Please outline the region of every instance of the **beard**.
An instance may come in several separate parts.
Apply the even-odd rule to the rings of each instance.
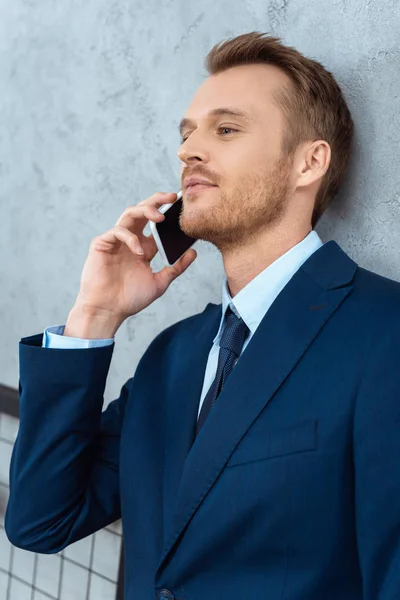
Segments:
[[[287,156],[279,159],[275,167],[267,172],[250,176],[240,183],[229,194],[220,189],[218,202],[199,198],[183,200],[183,206],[179,221],[181,229],[189,236],[212,243],[222,252],[232,251],[248,244],[260,231],[277,225],[284,217],[288,201],[289,181],[291,170],[291,162]],[[209,193],[203,191],[199,195]],[[210,193],[216,195],[216,191]]]

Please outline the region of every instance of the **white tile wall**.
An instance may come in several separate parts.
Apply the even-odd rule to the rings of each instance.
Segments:
[[[33,581],[34,570],[35,554],[31,552],[14,547],[11,569],[12,574],[25,581],[32,585]]]
[[[0,482],[4,483],[8,482],[9,478],[9,469],[12,450],[12,444],[6,441],[0,439]]]
[[[6,536],[6,534],[3,528],[0,528],[0,568],[8,572],[10,567],[11,545]]]
[[[49,596],[45,595],[38,591],[35,591],[34,593],[33,600],[49,600]]]
[[[114,531],[115,533],[122,534],[122,523],[121,519],[118,520],[106,527],[108,528],[105,528],[111,531]]]
[[[40,590],[47,593],[57,598],[59,585],[60,575],[61,559],[59,555],[50,555],[38,554],[38,560],[35,586]]]
[[[89,571],[66,560],[63,562],[63,569],[61,593],[60,600],[75,600],[78,598],[86,599],[86,593],[88,585]]]
[[[8,574],[4,573],[0,570],[0,598],[3,600],[7,598],[7,594],[9,577]]]
[[[116,594],[116,585],[92,573],[91,582],[89,600],[115,600]]]
[[[14,443],[17,435],[19,424],[19,420],[13,417],[6,414],[0,414],[0,437]]]
[[[119,536],[106,530],[100,530],[95,535],[95,540],[93,560],[93,570],[102,575],[116,582],[118,578],[118,569],[119,565],[121,541]]]
[[[85,538],[74,543],[69,546],[63,551],[63,555],[68,558],[79,564],[88,568],[90,567],[91,552],[93,541],[93,536],[89,536]]]
[[[11,582],[10,593],[9,600],[31,600],[32,589],[30,585],[20,582],[12,577]]]
[[[4,521],[6,508],[9,496],[9,492],[8,487],[3,486],[0,481],[0,525],[4,526]]]

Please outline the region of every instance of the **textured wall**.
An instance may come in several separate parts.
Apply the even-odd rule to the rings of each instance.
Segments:
[[[180,163],[176,155],[179,143],[176,127],[193,94],[206,75],[203,65],[205,54],[219,40],[252,30],[271,32],[331,69],[342,86],[357,126],[352,166],[342,193],[317,229],[324,241],[334,238],[363,266],[400,280],[400,178],[397,167],[400,155],[400,52],[399,48],[400,6],[397,0],[269,0],[248,0],[232,5],[232,0],[193,2],[162,0],[95,0],[58,2],[47,0],[0,0],[0,197],[1,219],[0,252],[0,324],[3,342],[0,349],[0,382],[16,387],[18,383],[18,342],[21,337],[42,331],[48,325],[64,323],[78,291],[81,270],[92,238],[113,226],[123,210],[157,191],[178,191]],[[211,245],[201,242],[196,245],[199,257],[189,270],[173,284],[165,295],[143,312],[125,322],[117,334],[117,342],[106,390],[106,402],[117,396],[124,381],[131,376],[140,357],[157,333],[172,323],[202,310],[209,301],[219,302],[223,268],[219,254]],[[153,262],[156,270],[162,266],[158,256]]]

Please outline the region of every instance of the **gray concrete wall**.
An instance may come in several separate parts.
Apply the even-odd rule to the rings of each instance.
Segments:
[[[82,267],[92,238],[113,226],[123,210],[158,191],[178,191],[180,163],[176,155],[179,143],[176,127],[193,94],[206,75],[203,65],[205,54],[219,40],[253,30],[273,33],[330,69],[342,86],[357,126],[351,169],[338,199],[317,229],[324,241],[334,238],[363,266],[395,279],[400,279],[400,115],[400,5],[397,0],[268,0],[186,2],[166,0],[96,0],[55,2],[47,0],[0,0],[0,198],[1,220],[0,251],[0,383],[18,387],[18,343],[21,337],[40,332],[48,325],[64,323],[77,294]],[[221,257],[211,245],[199,242],[197,262],[152,306],[125,322],[117,334],[116,346],[106,390],[106,402],[115,397],[153,338],[168,325],[203,309],[208,302],[219,302],[223,271]],[[153,267],[163,267],[157,256]]]

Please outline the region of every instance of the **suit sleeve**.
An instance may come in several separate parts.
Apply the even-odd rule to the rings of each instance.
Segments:
[[[115,344],[86,349],[51,349],[42,347],[42,334],[22,339],[19,344],[20,366],[19,392],[20,396],[20,424],[10,463],[10,494],[5,519],[5,527],[8,538],[17,547],[40,553],[57,553],[68,545],[106,526],[120,517],[119,474],[119,449],[121,428],[132,379],[128,380],[121,389],[119,398],[110,403],[106,410],[102,411],[106,381]]]
[[[400,332],[393,331],[383,336],[373,349],[359,388],[355,409],[354,428],[355,506],[358,549],[363,582],[363,600],[396,600],[400,598]]]

